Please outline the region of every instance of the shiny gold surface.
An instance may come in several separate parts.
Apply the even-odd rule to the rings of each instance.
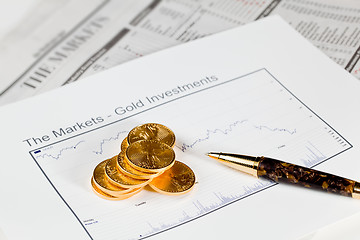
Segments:
[[[100,197],[107,200],[121,200],[126,199],[140,192],[143,188],[143,187],[132,189],[131,191],[127,192],[115,197],[116,196],[112,196],[103,192],[99,189],[98,189],[93,180],[92,178],[91,180],[92,188],[95,193]]]
[[[126,138],[122,141],[121,146],[121,152],[125,152],[127,148],[129,145],[127,138]]]
[[[157,176],[159,175],[156,173],[148,173],[137,170],[134,168],[130,166],[130,165],[124,158],[125,153],[123,152],[122,152],[118,155],[117,162],[117,169],[123,173],[124,175],[137,179],[151,179]]]
[[[182,194],[191,190],[195,183],[195,176],[193,171],[187,166],[179,161],[175,161],[175,153],[172,148],[175,143],[175,135],[170,129],[163,125],[154,123],[149,123],[138,126],[131,130],[126,138],[121,143],[121,152],[117,155],[100,163],[94,170],[93,176],[91,180],[92,190],[100,197],[109,200],[118,200],[125,199],[141,191],[148,183],[154,190],[163,194],[174,195]]]
[[[144,186],[141,187],[137,188],[136,188],[127,193],[122,194],[120,197],[117,197],[121,200],[126,199],[138,193],[143,190]]]
[[[130,191],[131,189],[126,188],[122,187],[116,186],[110,183],[105,175],[105,167],[108,161],[109,160],[105,160],[98,164],[95,168],[93,174],[93,179],[94,183],[99,190],[109,195],[115,196],[119,196],[119,195]]]
[[[241,171],[247,173],[256,177],[259,175],[257,173],[259,162],[261,158],[252,157],[250,156],[233,154],[223,153],[214,153],[212,152],[207,154],[208,156],[217,160],[223,164]]]
[[[164,143],[169,146],[173,147],[175,143],[175,134],[170,129],[163,125],[155,123],[148,123],[136,127],[131,130],[128,135],[127,140],[128,138],[128,143],[131,144],[137,141],[142,140],[155,140]]]
[[[95,193],[95,194],[104,199],[109,200],[121,200],[117,198],[107,194],[101,191],[95,184],[93,179],[92,177],[91,182],[92,188]]]
[[[105,168],[105,175],[109,181],[110,182],[115,185],[124,188],[129,188],[133,189],[134,188],[138,188],[146,185],[149,181],[150,180],[142,180],[131,178],[123,174],[119,171],[117,169],[117,160],[118,156],[117,155],[113,157],[106,163]]]
[[[354,186],[353,192],[352,195],[353,198],[360,199],[360,183],[358,182],[356,182]]]
[[[154,178],[149,184],[154,190],[163,194],[174,195],[184,194],[192,189],[195,183],[195,175],[193,171],[188,166],[181,162],[175,160],[175,164],[158,177]]]
[[[128,161],[130,166],[140,171],[146,171],[159,172],[164,171],[170,168],[174,164],[175,160],[175,153],[173,149],[167,145],[163,143],[157,141],[145,140],[140,140],[129,145],[126,151],[126,155],[125,156]]]

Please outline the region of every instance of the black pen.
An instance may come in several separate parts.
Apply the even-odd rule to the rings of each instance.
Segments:
[[[335,193],[354,198],[360,199],[360,183],[353,180],[348,179],[323,172],[273,159],[265,157],[255,157],[229,153],[211,152],[206,155],[228,166],[257,177],[263,177],[277,182],[292,183],[300,185],[309,188],[323,190],[328,192]]]

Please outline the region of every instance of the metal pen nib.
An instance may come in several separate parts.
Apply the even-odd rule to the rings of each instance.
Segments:
[[[249,156],[236,154],[227,153],[223,153],[219,152],[219,153],[214,152],[211,152],[207,153],[208,156],[215,159],[223,164],[241,171],[252,175],[256,177],[257,177],[257,172],[259,161],[260,160],[256,157]]]

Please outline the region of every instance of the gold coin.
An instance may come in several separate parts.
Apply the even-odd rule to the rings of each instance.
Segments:
[[[173,195],[177,195],[185,193],[191,190],[195,183],[195,175],[193,171],[188,166],[181,162],[175,160],[175,163],[170,169],[166,170],[163,174],[158,177],[153,179],[148,185],[156,191],[164,194]]]
[[[91,182],[93,191],[100,197],[105,199],[108,200],[121,200],[126,199],[140,192],[143,188],[143,187],[133,189],[130,191],[122,194],[117,197],[113,196],[110,195],[103,192],[99,189],[96,186],[92,177]]]
[[[105,175],[110,182],[115,185],[124,188],[131,188],[131,189],[145,186],[149,181],[150,180],[145,179],[143,180],[131,178],[125,175],[119,171],[117,169],[117,155],[108,160],[107,164],[106,162],[105,171]]]
[[[142,190],[143,190],[144,186],[138,188],[136,188],[127,193],[122,194],[120,197],[117,197],[122,200],[125,199],[126,199],[138,193]]]
[[[129,144],[131,144],[140,140],[153,140],[161,142],[171,147],[173,147],[175,143],[175,134],[170,129],[163,125],[155,123],[148,123],[136,127],[131,130],[128,135],[127,139]]]
[[[121,200],[117,198],[107,194],[103,192],[97,187],[96,186],[92,177],[91,182],[92,188],[95,193],[95,194],[104,199],[109,200]]]
[[[94,183],[96,186],[100,191],[112,196],[119,196],[124,193],[131,191],[131,189],[117,186],[114,185],[109,182],[105,175],[105,167],[108,161],[109,160],[105,160],[98,164],[95,168],[93,174],[93,179]]]
[[[169,146],[163,143],[157,141],[147,140],[140,140],[129,145],[126,151],[125,157],[131,167],[135,168],[136,170],[148,172],[156,172],[156,173],[167,170],[174,164],[175,160],[175,153],[173,149]]]
[[[137,179],[151,179],[159,175],[158,173],[154,173],[144,172],[134,169],[136,168],[131,167],[129,163],[126,161],[124,157],[125,153],[123,152],[122,152],[118,155],[117,162],[117,169],[123,173],[124,175]]]
[[[129,145],[127,138],[126,138],[122,141],[121,146],[121,151],[124,152],[125,152],[127,148]]]

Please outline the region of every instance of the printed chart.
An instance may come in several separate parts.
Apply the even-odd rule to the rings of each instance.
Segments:
[[[206,88],[170,100],[150,109],[141,110],[123,119],[116,118],[112,123],[29,152],[59,195],[67,205],[91,239],[141,239],[155,235],[208,214],[230,204],[241,204],[241,200],[253,196],[263,190],[269,191],[274,183],[257,179],[227,167],[206,156],[205,152],[214,151],[231,152],[252,155],[262,155],[283,160],[305,166],[312,167],[351,148],[351,144],[347,141],[304,103],[299,99],[266,69],[261,69],[248,74],[217,82]],[[190,166],[196,174],[196,186],[190,193],[179,196],[166,196],[147,189],[128,199],[120,201],[108,201],[100,198],[92,192],[90,181],[94,167],[101,161],[119,153],[121,141],[125,138],[129,130],[139,124],[153,122],[164,124],[174,131],[177,138],[175,148],[176,158]]]

